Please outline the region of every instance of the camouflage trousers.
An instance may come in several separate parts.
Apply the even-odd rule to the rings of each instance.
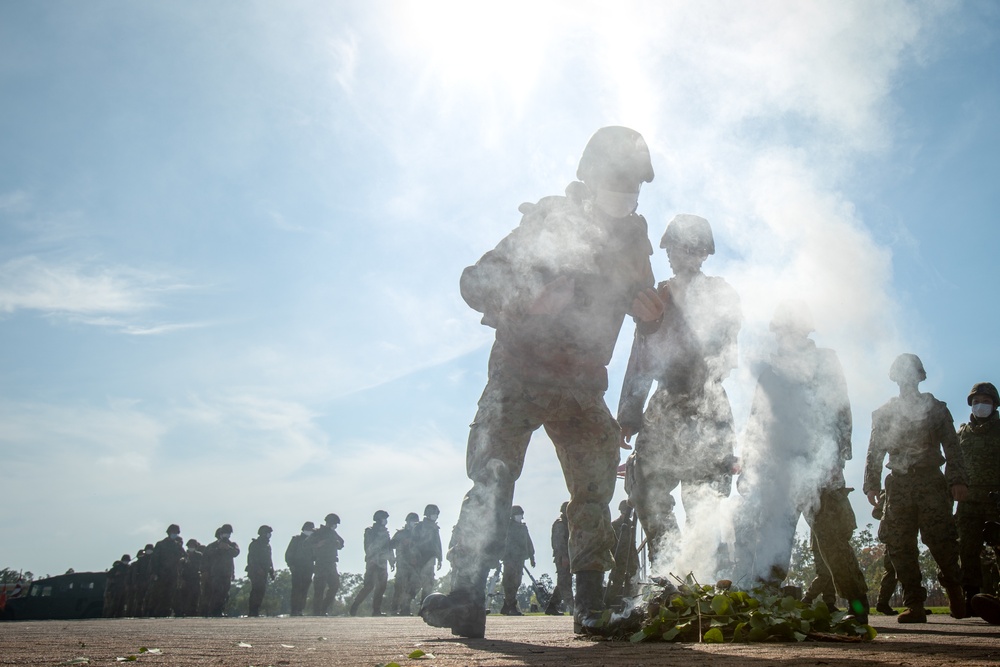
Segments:
[[[654,572],[658,563],[665,565],[673,558],[673,542],[679,537],[672,493],[680,484],[682,502],[690,525],[718,515],[721,500],[730,495],[733,480],[724,459],[733,455],[734,437],[733,419],[727,396],[721,385],[713,386],[705,394],[694,399],[686,395],[673,395],[664,390],[657,390],[651,398],[643,417],[643,424],[636,441],[635,452],[630,463],[628,494],[647,536],[650,558]]]
[[[812,531],[811,539],[816,557],[817,579],[809,589],[809,593],[822,593],[825,602],[832,603],[836,596],[830,595],[833,590],[848,601],[862,600],[864,610],[868,609],[868,593],[867,584],[850,541],[856,526],[856,519],[848,498],[849,488],[823,489],[820,495],[819,507],[813,515],[805,517]]]
[[[612,565],[613,532],[611,526],[609,504],[614,492],[619,455],[620,428],[608,410],[600,390],[582,390],[524,382],[495,367],[480,400],[478,412],[471,427],[467,451],[467,473],[474,485],[464,499],[452,537],[448,557],[454,572],[453,589],[467,590],[477,597],[484,596],[488,568],[502,557],[515,483],[522,471],[526,452],[532,433],[542,426],[554,445],[570,496],[567,512],[569,532],[569,551],[572,571],[608,571]]]
[[[316,563],[313,581],[313,615],[322,616],[329,613],[340,586],[340,576],[336,564],[324,565]]]
[[[397,561],[391,605],[391,611],[399,615],[410,615],[412,601],[416,593],[418,569],[410,562],[401,559]]]
[[[552,613],[564,610],[572,611],[573,605],[572,572],[571,574],[568,559],[563,562],[556,560],[556,585],[548,603],[547,613]]]
[[[883,604],[888,605],[894,593],[898,583],[896,572],[887,552],[883,557],[884,574],[880,582],[880,586],[877,601],[878,604]]]
[[[947,482],[942,472],[936,468],[921,468],[904,473],[893,472],[885,479],[886,495],[885,512],[877,535],[885,545],[903,591],[903,604],[907,607],[922,606],[926,598],[926,591],[922,585],[917,539],[918,533],[939,567],[939,580],[944,587],[960,585],[961,571],[959,564],[958,536],[952,512],[952,500]]]
[[[290,607],[291,615],[296,616],[301,616],[305,610],[308,591],[312,583],[313,569],[311,566],[290,566],[291,578],[291,603]]]
[[[517,608],[517,593],[521,585],[523,578],[524,561],[516,560],[503,560],[502,585],[504,593],[504,608]]]
[[[956,520],[959,537],[960,557],[962,572],[962,583],[965,588],[983,589],[983,571],[981,559],[984,541],[984,529],[987,521],[1000,521],[1000,513],[995,503],[991,501],[984,502],[968,501],[958,503]]]

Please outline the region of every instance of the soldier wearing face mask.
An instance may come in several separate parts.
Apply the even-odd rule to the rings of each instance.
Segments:
[[[399,616],[410,616],[412,601],[416,593],[417,580],[421,557],[417,544],[417,526],[420,522],[420,517],[414,511],[406,515],[404,527],[396,531],[390,541],[396,557],[396,570],[391,607],[392,612]]]
[[[998,411],[1000,396],[994,384],[987,382],[979,382],[972,387],[967,400],[971,410],[969,422],[962,425],[958,432],[959,443],[965,463],[969,489],[966,499],[958,503],[957,514],[963,586],[967,597],[967,602],[971,603],[974,596],[982,592],[996,595],[996,591],[983,591],[983,572],[980,558],[984,542],[984,529],[988,521],[1000,521],[997,503],[989,497],[991,492],[1000,492],[1000,415]]]
[[[337,566],[339,560],[338,551],[344,547],[344,541],[336,531],[336,527],[340,522],[339,516],[333,512],[325,516],[324,523],[309,537],[307,545],[311,548],[314,559],[314,579],[313,616],[323,616],[329,614],[340,585],[340,577]]]
[[[204,616],[223,616],[231,586],[235,573],[235,566],[234,561],[240,552],[238,545],[230,540],[234,528],[229,524],[225,524],[215,531],[216,540],[207,545],[204,555],[202,603]]]
[[[308,591],[312,582],[314,567],[314,555],[307,539],[315,532],[314,522],[308,521],[302,525],[300,534],[293,536],[288,544],[284,557],[291,574],[291,616],[302,616],[305,608]]]
[[[966,600],[961,585],[962,574],[959,564],[958,536],[952,511],[952,501],[964,501],[968,491],[966,470],[951,414],[946,404],[929,393],[921,393],[917,387],[927,376],[921,361],[915,354],[901,354],[892,364],[888,376],[899,386],[899,394],[872,414],[872,429],[865,470],[864,491],[873,507],[878,504],[881,487],[881,468],[887,454],[890,473],[885,479],[885,510],[877,535],[885,545],[903,591],[905,610],[896,619],[901,623],[926,623],[925,598],[917,542],[918,536],[928,548],[940,570],[938,577],[948,594],[952,617],[961,618],[966,615]]]
[[[645,218],[635,213],[641,185],[654,179],[650,153],[643,136],[629,128],[613,126],[599,129],[586,145],[577,170],[579,180],[568,185],[564,196],[552,196],[518,207],[523,216],[517,228],[461,275],[461,295],[495,333],[487,382],[469,433],[466,470],[473,484],[463,501],[448,553],[453,575],[451,592],[425,598],[420,614],[429,625],[450,628],[453,634],[473,638],[485,636],[486,582],[490,568],[502,557],[510,508],[532,433],[543,427],[556,449],[571,497],[567,512],[570,532],[571,568],[576,577],[575,632],[604,632],[604,573],[612,567],[614,542],[609,505],[614,492],[622,432],[603,399],[608,385],[607,368],[626,315],[631,315],[650,331],[658,328],[664,307],[654,288],[649,258],[652,253]]]
[[[528,529],[524,522],[524,512],[520,505],[514,505],[511,509],[511,515],[507,530],[506,542],[502,561],[503,565],[502,585],[504,592],[504,602],[500,612],[502,615],[517,616],[523,615],[517,606],[517,594],[522,581],[525,560],[530,560],[531,567],[535,567],[534,550]]]
[[[422,599],[433,592],[435,581],[435,571],[442,569],[443,552],[439,526],[437,522],[440,512],[439,508],[433,504],[428,504],[424,511],[424,518],[415,528],[415,548],[419,555],[417,570],[416,588],[421,592],[418,599]]]
[[[387,584],[389,567],[395,568],[395,558],[387,526],[389,515],[385,510],[377,510],[373,516],[373,525],[364,530],[364,544],[366,569],[362,588],[357,594],[349,609],[350,616],[356,616],[362,602],[373,592],[372,616],[384,616],[381,610],[382,600]]]
[[[249,601],[248,617],[256,617],[260,615],[260,610],[267,588],[268,580],[274,581],[275,577],[270,540],[273,529],[269,526],[263,525],[258,528],[258,537],[252,540],[248,548],[248,554],[246,570],[251,586]]]
[[[174,606],[180,562],[184,555],[184,549],[179,526],[172,523],[167,529],[167,537],[155,544],[151,557],[151,581],[145,604],[149,616],[158,617],[165,617],[170,615]]]

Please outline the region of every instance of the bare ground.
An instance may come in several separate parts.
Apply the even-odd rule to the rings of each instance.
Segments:
[[[875,641],[863,644],[828,643],[711,645],[675,644],[636,644],[590,640],[573,636],[570,617],[488,617],[486,640],[455,639],[447,630],[428,627],[418,618],[342,618],[126,619],[0,623],[0,665],[60,665],[85,657],[90,665],[123,665],[130,656],[136,656],[136,663],[150,665],[197,665],[229,667],[363,665],[370,667],[394,661],[404,666],[433,665],[439,667],[484,665],[657,667],[667,665],[762,667],[766,665],[905,665],[916,667],[947,665],[995,665],[1000,663],[1000,627],[988,625],[978,619],[956,620],[937,614],[925,625],[899,625],[892,617],[872,616],[872,623],[880,633]],[[435,657],[417,660],[406,657],[417,648]],[[140,654],[141,647],[160,650]]]

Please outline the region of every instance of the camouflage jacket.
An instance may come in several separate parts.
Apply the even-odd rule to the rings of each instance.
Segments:
[[[1000,492],[1000,413],[995,412],[986,419],[971,418],[970,422],[962,425],[958,432],[958,439],[966,467],[969,490],[967,501],[974,502],[991,502],[988,495],[992,491]]]
[[[301,533],[292,537],[286,549],[284,557],[286,563],[291,569],[302,568],[304,569],[313,567],[314,558],[311,547],[308,542],[308,536]]]
[[[252,540],[248,548],[246,572],[252,576],[274,576],[274,570],[272,558],[272,549],[269,541],[259,536]]]
[[[322,524],[308,539],[307,544],[312,550],[315,564],[317,568],[334,566],[339,560],[338,551],[344,547],[344,541],[334,529]]]
[[[527,526],[523,523],[521,523],[511,520],[508,525],[507,534],[503,557],[503,561],[522,562],[534,558],[534,549]]]
[[[416,529],[407,527],[397,530],[394,534],[391,540],[391,545],[395,552],[396,559],[398,564],[406,565],[412,567],[417,567],[422,564],[420,553],[416,547]]]
[[[881,468],[887,453],[889,458],[886,466],[894,473],[904,474],[915,469],[938,469],[943,463],[947,463],[945,473],[949,486],[967,483],[962,453],[955,430],[952,416],[945,403],[938,400],[929,393],[921,393],[911,398],[894,397],[874,412],[872,418],[872,428],[865,469],[864,494],[881,490]]]
[[[658,285],[657,291],[668,305],[661,327],[656,331],[647,334],[637,327],[619,402],[618,419],[621,425],[637,431],[641,427],[643,407],[653,381],[658,381],[658,391],[668,391],[672,394],[689,394],[700,391],[707,383],[720,383],[737,365],[737,339],[742,320],[740,299],[737,293],[723,278],[707,276],[700,272],[683,285],[676,276]]]
[[[211,577],[222,579],[227,577],[231,580],[235,573],[234,559],[241,553],[238,545],[233,542],[219,538],[207,545],[204,552],[203,571]]]
[[[365,559],[366,565],[379,566],[383,567],[388,563],[395,564],[395,558],[392,546],[392,542],[388,530],[380,524],[376,524],[365,529],[364,538]]]
[[[185,551],[180,540],[167,537],[156,543],[151,558],[152,574],[158,578],[173,578],[177,576],[180,562],[184,556]]]
[[[603,390],[607,389],[607,368],[623,322],[637,293],[654,285],[649,257],[652,253],[644,217],[634,214],[625,219],[611,220],[594,213],[588,187],[576,181],[566,188],[567,197],[552,196],[518,208],[523,215],[519,226],[474,265],[464,270],[460,283],[462,296],[471,307],[483,314],[482,323],[496,329],[496,340],[489,367],[502,366],[522,379],[549,385]],[[572,300],[557,314],[530,314],[528,310],[545,286],[558,278],[572,280]]]
[[[551,530],[551,545],[553,553],[553,562],[558,565],[561,563],[568,565],[569,561],[569,552],[568,545],[569,531],[567,521],[561,516],[553,522]]]
[[[426,517],[414,527],[414,549],[417,557],[416,562],[421,565],[433,560],[440,562],[443,558],[443,553],[438,524]]]

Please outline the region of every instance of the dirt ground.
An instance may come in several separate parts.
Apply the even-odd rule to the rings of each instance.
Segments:
[[[573,636],[570,617],[488,617],[486,640],[455,639],[447,630],[428,627],[418,618],[344,618],[126,619],[0,623],[0,665],[120,665],[132,662],[149,665],[197,665],[231,667],[361,665],[371,667],[394,661],[403,666],[434,665],[438,667],[484,665],[657,667],[667,665],[763,667],[769,665],[905,665],[915,667],[946,665],[995,665],[1000,663],[1000,627],[988,625],[977,619],[956,620],[937,614],[925,625],[899,625],[893,617],[871,617],[880,637],[866,644],[831,643],[711,645],[673,644],[638,644],[589,640]],[[416,659],[406,657],[418,649],[434,656]]]

